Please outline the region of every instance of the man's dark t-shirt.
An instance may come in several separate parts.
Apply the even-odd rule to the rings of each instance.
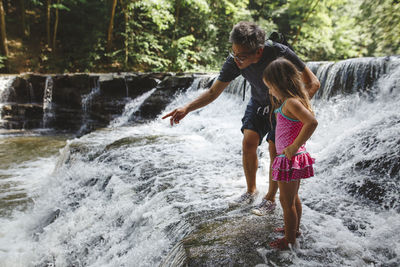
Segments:
[[[261,59],[256,63],[249,66],[242,70],[238,68],[232,56],[229,55],[222,67],[218,79],[223,82],[230,82],[240,75],[241,75],[251,84],[251,93],[253,100],[257,102],[260,106],[265,106],[269,103],[268,88],[263,82],[262,75],[264,70],[269,63],[278,57],[283,57],[289,60],[297,67],[299,71],[304,71],[305,65],[291,49],[284,45],[277,43],[266,43],[263,52]]]

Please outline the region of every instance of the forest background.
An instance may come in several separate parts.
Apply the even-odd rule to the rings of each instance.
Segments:
[[[227,56],[229,47],[228,37],[233,25],[242,20],[249,20],[258,23],[268,34],[274,30],[284,34],[298,55],[305,61],[334,61],[357,57],[373,57],[400,54],[400,0],[147,0],[0,0],[1,39],[0,72],[7,73],[36,72],[41,73],[96,72],[124,72],[128,71],[153,72],[202,72],[217,71]]]

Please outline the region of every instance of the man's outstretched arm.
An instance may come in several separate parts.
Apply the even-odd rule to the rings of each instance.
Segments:
[[[313,97],[320,87],[320,83],[318,79],[310,69],[306,66],[304,70],[301,72],[302,76],[302,79],[305,85],[305,87],[309,95],[310,99]]]
[[[171,116],[170,121],[171,127],[174,123],[177,124],[190,112],[205,106],[214,101],[223,91],[227,87],[230,82],[224,82],[216,80],[213,84],[207,91],[203,93],[197,98],[183,107],[175,109],[161,118],[164,119]]]

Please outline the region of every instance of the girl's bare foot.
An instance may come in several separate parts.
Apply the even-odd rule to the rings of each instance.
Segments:
[[[284,250],[289,249],[288,243],[285,238],[280,238],[282,239],[277,239],[269,244],[272,248],[281,249],[279,250]]]
[[[285,234],[285,231],[283,227],[277,227],[279,228],[275,228],[275,232],[276,232],[280,233]],[[301,232],[297,231],[296,234],[296,238],[298,238],[301,234]]]

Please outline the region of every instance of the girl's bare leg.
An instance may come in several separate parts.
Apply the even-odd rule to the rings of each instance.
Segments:
[[[300,232],[299,227],[300,227],[300,223],[302,214],[302,206],[301,202],[299,198],[298,192],[299,190],[300,182],[297,184],[299,185],[297,191],[296,197],[295,200],[295,204],[297,215],[297,228],[296,228],[298,233]]]
[[[293,181],[291,182],[278,182],[280,193],[280,201],[283,209],[284,217],[285,237],[286,241],[293,244],[296,239],[297,228],[298,229],[299,220],[296,207],[296,198],[299,186],[299,181]]]

